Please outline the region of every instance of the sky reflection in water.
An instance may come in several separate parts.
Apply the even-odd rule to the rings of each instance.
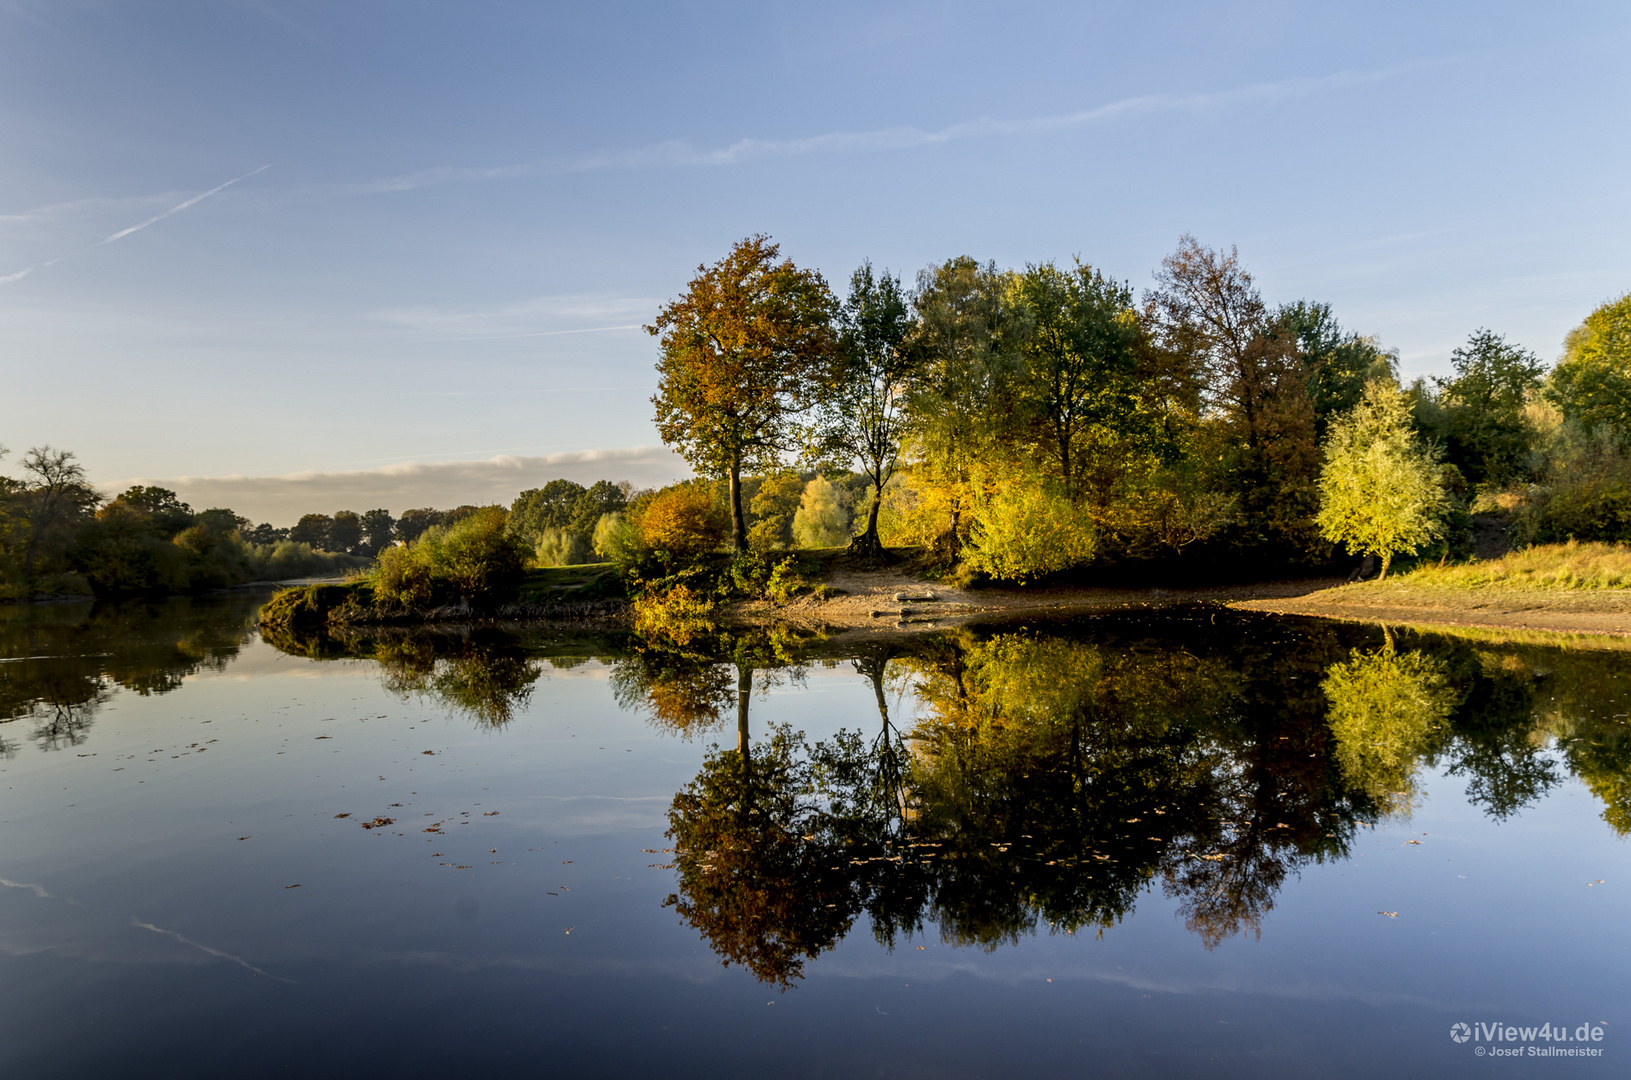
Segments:
[[[0,917],[0,1064],[19,1075],[329,1071],[533,1073],[546,1064],[592,1075],[854,1074],[1120,1073],[1158,1075],[1454,1075],[1481,1062],[1446,1034],[1455,1020],[1604,1025],[1604,1058],[1566,1067],[1614,1071],[1628,941],[1620,871],[1631,813],[1631,686],[1622,652],[1478,641],[1201,609],[975,630],[865,646],[753,634],[677,645],[497,629],[259,641],[248,596],[219,601],[0,611],[0,735],[4,740]]]

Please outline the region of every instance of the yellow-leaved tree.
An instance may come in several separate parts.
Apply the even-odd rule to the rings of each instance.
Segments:
[[[1316,520],[1326,540],[1345,544],[1351,553],[1374,555],[1382,561],[1379,579],[1385,577],[1394,554],[1412,554],[1443,534],[1442,516],[1449,504],[1435,456],[1418,442],[1411,428],[1408,400],[1395,384],[1387,380],[1370,381],[1358,406],[1331,424],[1325,443],[1325,463],[1319,479],[1320,509]]]

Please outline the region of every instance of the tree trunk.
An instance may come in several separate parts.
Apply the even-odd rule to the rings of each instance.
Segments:
[[[874,498],[868,513],[868,521],[866,529],[862,534],[853,538],[849,546],[849,552],[854,555],[865,557],[875,557],[882,554],[882,547],[878,532],[878,523],[882,499],[882,486],[873,475]]]
[[[749,702],[751,697],[753,668],[738,666],[737,706],[738,716],[738,751],[741,762],[744,782],[748,778],[750,766]]]
[[[738,553],[745,552],[748,548],[747,533],[741,500],[740,459],[733,459],[728,473],[729,487],[729,497],[732,523],[732,548]]]
[[[1380,581],[1385,580],[1391,561],[1392,556],[1391,552],[1382,553],[1380,570],[1377,580]]]

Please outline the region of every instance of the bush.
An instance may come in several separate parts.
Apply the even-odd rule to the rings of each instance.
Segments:
[[[451,525],[431,527],[411,546],[385,551],[371,579],[377,604],[382,606],[423,607],[458,600],[471,605],[488,606],[514,599],[525,576],[526,553],[521,541],[505,532],[506,510],[497,506],[482,508]]]
[[[1014,477],[1003,483],[976,508],[970,546],[965,550],[963,568],[1001,580],[1024,581],[1086,563],[1093,557],[1097,548],[1097,535],[1086,515],[1046,481],[1026,477]]]
[[[639,510],[635,522],[641,546],[649,551],[667,568],[693,564],[722,544],[729,530],[724,517],[707,486],[694,482],[672,486],[657,493]]]

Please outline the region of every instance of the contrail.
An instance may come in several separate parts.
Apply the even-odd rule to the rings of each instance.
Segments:
[[[294,984],[295,980],[273,975],[249,963],[238,956],[200,944],[176,932],[141,921],[132,915],[130,921],[132,925],[172,938],[181,943],[201,951],[209,955],[224,959],[236,964],[257,975],[276,980]]]
[[[120,230],[89,246],[67,255],[59,256],[41,264],[0,277],[0,285],[7,284],[21,279],[40,269],[51,266],[66,259],[85,253],[128,236],[193,206],[237,183],[256,175],[270,168],[268,164],[219,185],[207,191],[187,199],[173,207],[133,226]]]

